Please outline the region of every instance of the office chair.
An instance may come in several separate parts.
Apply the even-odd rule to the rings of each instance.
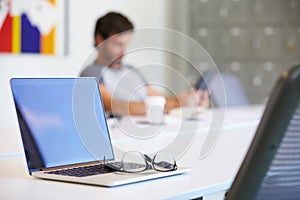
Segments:
[[[225,93],[225,99],[223,98],[221,88],[219,85],[218,77],[214,76],[210,83],[211,87],[211,92],[213,99],[214,102],[217,107],[221,107],[244,106],[249,104],[248,98],[247,96],[244,88],[238,77],[232,74],[228,73],[221,73],[222,80],[224,85]]]
[[[220,73],[215,69],[210,69],[203,73],[202,77],[200,78],[196,84],[196,88],[200,89],[204,89],[209,88],[213,103],[214,106],[219,107],[220,107],[243,106],[248,105],[249,101],[244,88],[241,82],[238,77],[232,74],[223,72],[224,73]]]
[[[230,189],[225,198],[228,200],[248,200],[256,199],[263,200],[270,199],[274,200],[278,199],[282,200],[289,199],[300,199],[300,65],[291,68],[283,73],[274,86],[262,118],[246,156],[238,172]]]

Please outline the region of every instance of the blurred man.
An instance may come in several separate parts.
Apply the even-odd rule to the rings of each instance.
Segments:
[[[107,112],[119,115],[145,115],[145,106],[144,101],[148,96],[155,95],[165,96],[156,90],[149,84],[140,72],[134,67],[122,62],[123,57],[127,49],[127,47],[131,39],[134,27],[130,20],[120,13],[110,12],[98,19],[96,23],[94,38],[96,47],[98,51],[98,57],[92,65],[87,67],[81,72],[80,76],[85,77],[95,77],[98,79],[105,110]],[[185,91],[174,97],[165,97],[166,99],[165,111],[182,106],[203,106],[207,107],[209,104],[209,96],[208,91],[203,91],[192,89],[191,90]]]

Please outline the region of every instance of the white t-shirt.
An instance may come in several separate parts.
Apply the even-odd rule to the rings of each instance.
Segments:
[[[121,69],[115,69],[108,67],[99,65],[95,63],[87,67],[80,73],[80,77],[96,77],[100,83],[104,84],[107,89],[112,95],[112,98],[125,101],[144,101],[148,94],[147,91],[147,83],[145,79],[139,71],[135,68],[131,66],[127,65],[122,65]]]

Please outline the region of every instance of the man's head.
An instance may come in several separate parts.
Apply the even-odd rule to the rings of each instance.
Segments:
[[[128,18],[119,13],[111,12],[103,16],[98,19],[96,23],[95,31],[94,35],[95,39],[95,46],[101,44],[98,49],[99,53],[97,61],[103,65],[108,65],[115,68],[119,68],[123,55],[125,52],[128,44],[131,38],[132,32],[134,27],[132,23],[130,22]],[[103,43],[101,42],[106,41]]]
[[[94,35],[96,39],[97,34],[98,35],[99,35],[105,40],[110,37],[116,34],[123,33],[121,32],[129,31],[133,30],[134,27],[132,23],[128,18],[123,15],[119,13],[114,12],[110,12],[105,15],[99,18],[96,23],[95,31]]]

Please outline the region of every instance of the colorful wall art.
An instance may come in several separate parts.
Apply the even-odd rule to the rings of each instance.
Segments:
[[[65,54],[65,44],[66,22],[65,17],[66,13],[64,0],[0,0],[0,53],[14,53],[12,54],[28,53],[57,55],[61,55]]]

